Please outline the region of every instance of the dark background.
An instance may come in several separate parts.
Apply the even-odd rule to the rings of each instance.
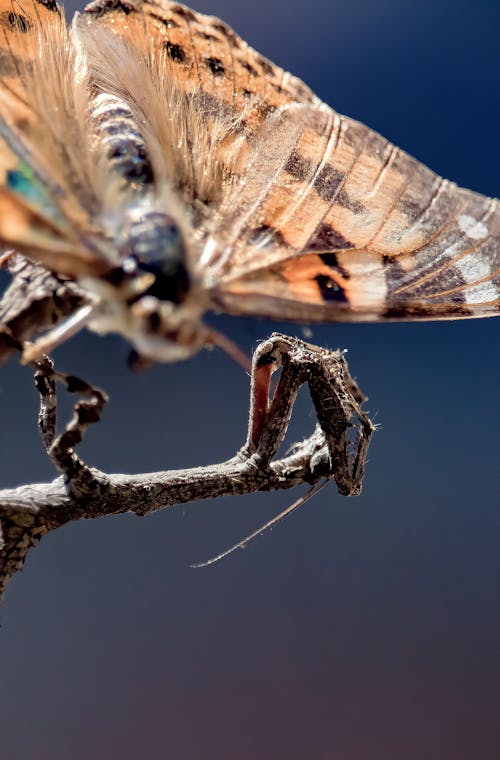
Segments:
[[[499,323],[495,319],[431,324],[334,325],[314,330],[315,343],[349,348],[350,367],[370,398],[368,407],[382,427],[372,445],[363,496],[349,500],[338,496],[332,484],[284,525],[212,568],[192,571],[188,564],[209,557],[245,535],[291,502],[296,493],[262,494],[190,505],[142,519],[129,516],[70,525],[46,537],[10,586],[0,612],[0,757],[4,760],[263,758],[365,760],[497,760],[500,756],[500,530],[498,472]],[[259,50],[303,78],[332,106],[369,124],[445,176],[486,194],[500,194],[500,6],[497,0],[320,0],[276,2],[254,0],[245,7],[229,0],[197,1],[196,8],[222,16]],[[82,448],[89,462],[107,471],[136,472],[209,463],[229,457],[242,442],[247,412],[247,377],[223,355],[206,352],[184,364],[161,366],[140,377],[125,370],[126,345],[119,339],[84,335],[57,351],[57,365],[92,380],[110,392],[112,402]],[[36,400],[30,372],[13,362],[0,373],[1,487],[53,478],[53,471],[42,451],[36,429]],[[248,350],[277,325],[220,318],[219,325]],[[314,422],[305,395],[299,404],[293,435],[301,437],[310,431]]]

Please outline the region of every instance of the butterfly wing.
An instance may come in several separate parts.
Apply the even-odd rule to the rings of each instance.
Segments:
[[[320,104],[319,100],[301,81],[280,69],[253,50],[219,19],[199,14],[180,4],[161,0],[97,0],[86,7],[84,14],[75,16],[72,29],[84,48],[94,80],[101,90],[124,100],[132,110],[137,121],[148,129],[154,138],[148,145],[152,154],[155,142],[162,152],[165,181],[179,196],[197,244],[212,233],[217,220],[225,213],[235,185],[245,170],[255,137],[267,124],[271,114],[295,103]],[[162,175],[157,164],[155,174]]]
[[[319,100],[303,82],[275,65],[250,47],[227,25],[217,18],[198,13],[180,4],[166,0],[96,0],[86,7],[83,23],[107,29],[119,38],[127,40],[138,50],[146,51],[151,44],[158,50],[164,51],[167,59],[173,64],[170,74],[175,80],[175,87],[181,91],[203,95],[206,103],[211,103],[218,112],[229,112],[232,116],[245,113],[246,127],[255,129],[272,111],[294,102],[319,104]]]
[[[98,0],[86,8],[86,23],[104,27],[140,48],[151,43],[169,59],[172,87],[197,99],[202,115],[214,124],[232,119],[237,126],[218,146],[230,166],[225,178],[228,190],[212,208],[212,222],[196,265],[216,307],[236,314],[256,314],[307,321],[436,318],[488,315],[498,313],[500,280],[500,212],[498,202],[461,188],[439,177],[373,131],[323,105],[305,85],[252,50],[224,23],[167,0],[152,2],[136,0]]]
[[[224,241],[225,256],[213,259],[216,298],[221,308],[234,313],[258,313],[274,317],[309,321],[450,318],[494,315],[500,310],[500,206],[498,201],[458,187],[443,179],[363,125],[323,107],[288,107],[274,119],[274,124],[254,145],[249,171],[233,204],[233,225]]]
[[[305,85],[254,52],[223,23],[171,2],[123,2],[119,0],[99,0],[87,8],[86,23],[108,29],[140,50],[152,45],[168,58],[174,89],[189,94],[213,129],[224,122],[225,135],[216,148],[230,170],[220,175],[227,190],[214,203],[204,231],[209,231],[197,264],[216,306],[235,313],[258,314],[314,321],[487,315],[498,312],[500,226],[498,203],[444,181],[370,130],[322,105]],[[26,239],[26,226],[38,230],[32,206],[68,237],[90,224],[92,200],[85,196],[85,177],[78,176],[78,161],[68,161],[77,178],[47,168],[46,152],[35,127],[39,113],[29,101],[34,89],[29,71],[40,67],[40,40],[45,54],[64,69],[61,53],[69,55],[57,4],[33,0],[27,11],[6,3],[0,18],[4,33],[3,57],[9,62],[2,80],[2,183],[8,192],[2,202],[12,205],[18,198],[18,246]],[[101,256],[71,255],[62,269],[74,275],[104,266]],[[9,223],[3,243],[16,245],[13,223]],[[36,248],[39,260],[52,267],[55,258],[43,255],[44,244]],[[22,162],[28,163],[35,176],[27,189]],[[81,196],[77,212],[66,199]],[[43,228],[37,240],[45,240],[48,233]],[[73,239],[74,251],[82,246]],[[74,129],[75,118],[67,118]]]
[[[97,205],[92,194],[87,162],[89,153],[85,138],[84,101],[85,83],[78,84],[76,56],[61,9],[54,0],[29,0],[24,4],[7,0],[0,0],[0,55],[2,63],[0,74],[0,245],[23,252],[50,269],[73,277],[102,273],[110,268],[103,256],[86,244],[92,227],[91,216]]]

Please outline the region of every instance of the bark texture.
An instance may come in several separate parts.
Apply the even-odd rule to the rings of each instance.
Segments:
[[[341,494],[354,496],[361,491],[367,449],[374,427],[362,409],[364,397],[350,376],[343,356],[280,334],[274,334],[255,350],[252,366],[248,433],[245,444],[230,460],[213,466],[131,475],[107,474],[86,465],[74,451],[89,425],[97,423],[108,398],[105,393],[74,376],[57,372],[48,356],[32,364],[35,371],[35,385],[40,397],[39,427],[47,454],[61,474],[51,482],[24,485],[17,488],[0,490],[0,596],[13,575],[22,567],[29,551],[46,533],[72,521],[130,512],[142,516],[173,505],[222,496],[291,488],[301,484],[313,486],[334,479]],[[72,313],[85,302],[84,295],[73,282],[54,276],[20,256],[8,256],[4,259],[14,279],[0,302],[0,362],[23,348],[23,342]],[[308,384],[318,421],[314,432],[285,457],[277,459],[276,455],[285,435],[298,390],[304,383]],[[61,433],[57,433],[57,388],[59,384],[76,397],[72,419]],[[275,388],[271,393],[271,377],[275,371],[281,372]]]

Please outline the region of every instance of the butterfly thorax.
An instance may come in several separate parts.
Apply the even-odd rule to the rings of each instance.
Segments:
[[[121,269],[122,272],[140,277],[149,274],[153,279],[145,294],[163,301],[179,304],[183,302],[190,288],[190,280],[186,265],[186,251],[181,232],[173,217],[166,213],[151,211],[135,220],[130,224],[122,251],[125,255],[124,263]]]

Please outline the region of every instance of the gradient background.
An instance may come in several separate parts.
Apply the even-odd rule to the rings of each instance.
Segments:
[[[48,536],[28,558],[26,569],[12,581],[0,611],[0,755],[3,760],[294,758],[357,760],[497,760],[500,756],[500,529],[498,475],[499,443],[499,321],[325,327],[314,330],[316,343],[349,348],[350,368],[370,397],[369,408],[382,427],[373,442],[363,496],[350,500],[338,496],[332,484],[284,525],[212,568],[192,571],[188,564],[215,554],[289,504],[296,494],[284,493],[225,499],[172,509],[144,519],[128,516],[70,525]],[[497,0],[318,0],[277,2],[254,0],[245,7],[229,0],[197,1],[196,8],[222,16],[259,50],[303,78],[332,106],[369,124],[445,176],[486,194],[500,195],[500,5]],[[119,338],[100,339],[86,333],[57,352],[57,365],[103,386],[112,397],[101,424],[89,434],[81,453],[105,471],[135,472],[216,462],[230,456],[243,441],[247,410],[247,377],[223,355],[205,353],[184,364],[158,367],[143,376],[130,375],[123,366],[127,348]],[[54,474],[38,440],[32,375],[12,363],[0,371],[1,487],[51,478]],[[278,325],[220,318],[217,323],[248,350]],[[299,402],[292,435],[300,437],[312,430],[313,420],[305,395]]]

